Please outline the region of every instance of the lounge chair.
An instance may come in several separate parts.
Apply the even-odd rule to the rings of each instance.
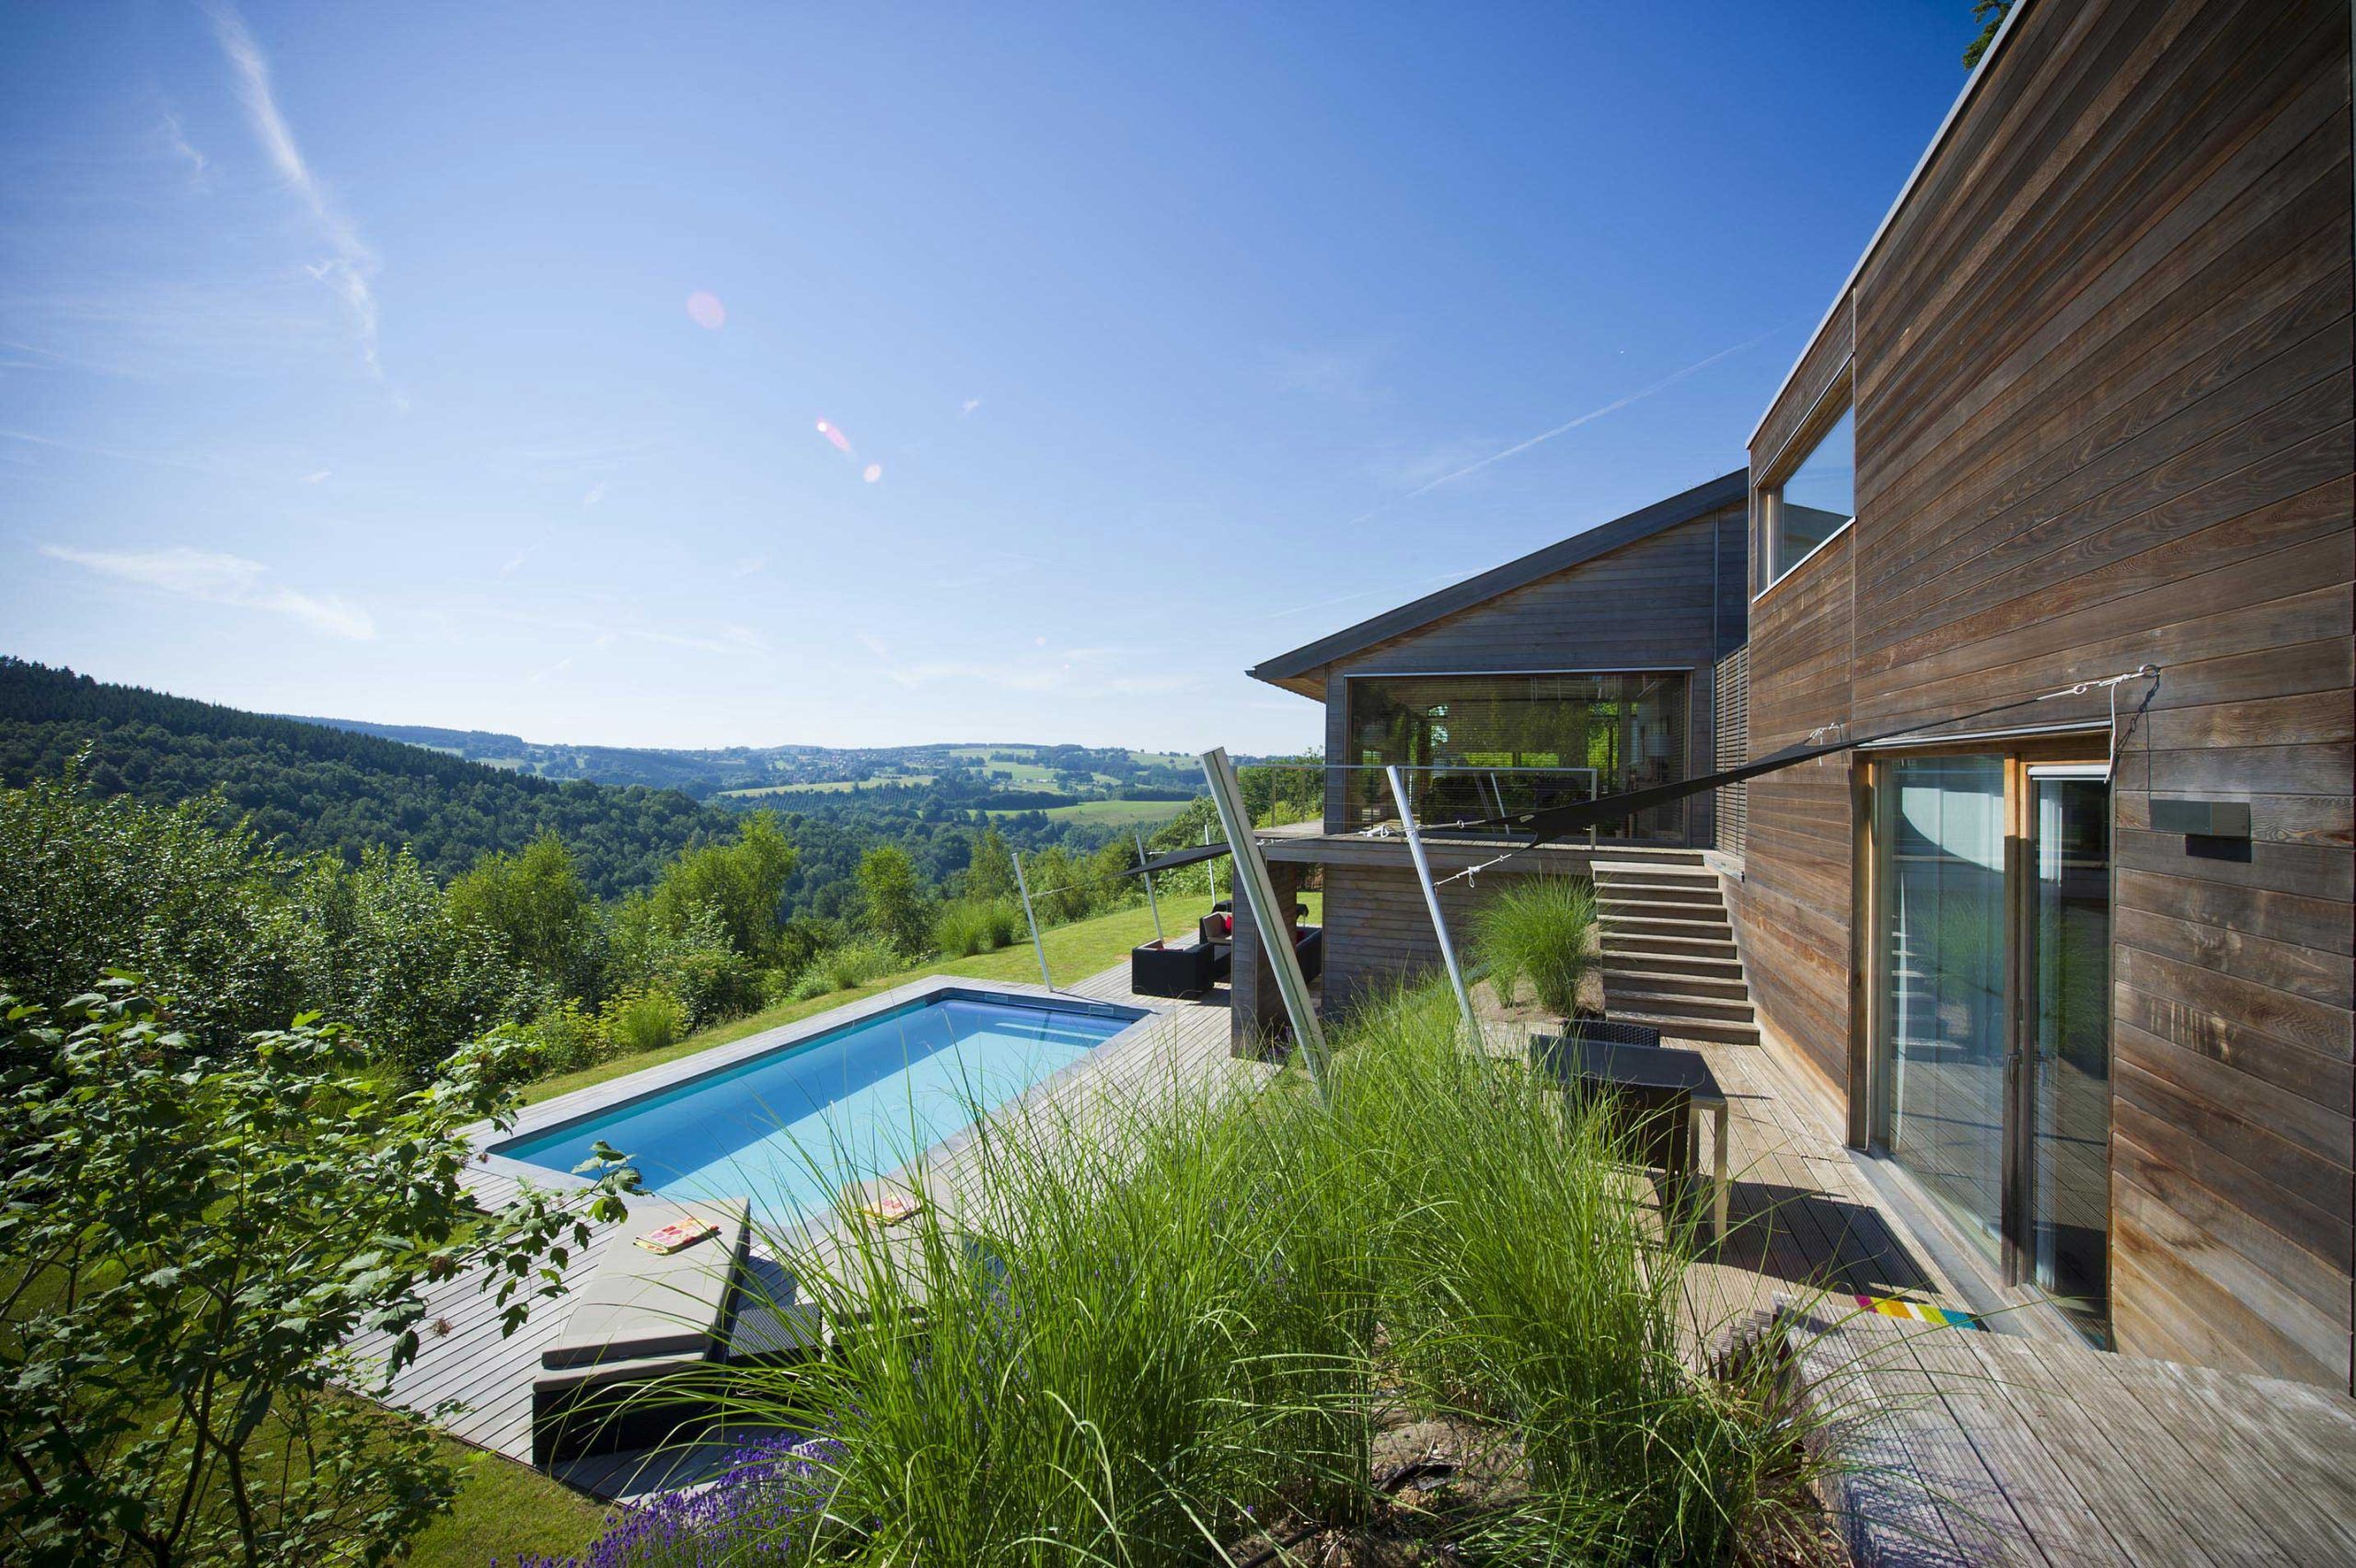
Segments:
[[[590,1282],[574,1294],[563,1331],[541,1351],[541,1371],[533,1383],[534,1463],[543,1466],[584,1455],[658,1446],[706,1408],[710,1395],[651,1397],[648,1389],[672,1374],[720,1359],[726,1346],[723,1332],[749,1244],[749,1199],[675,1202],[637,1196],[618,1233],[609,1239]],[[718,1226],[718,1233],[674,1253],[661,1254],[640,1248],[633,1239],[676,1222],[699,1220]]]

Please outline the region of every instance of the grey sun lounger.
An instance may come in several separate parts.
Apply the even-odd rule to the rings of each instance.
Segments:
[[[692,1408],[675,1400],[650,1397],[645,1387],[682,1369],[716,1360],[724,1347],[722,1332],[749,1244],[749,1199],[676,1201],[636,1196],[618,1234],[609,1239],[590,1282],[574,1296],[564,1328],[541,1352],[541,1371],[533,1383],[535,1462],[542,1464],[615,1447],[646,1447],[653,1428],[675,1426]],[[719,1233],[676,1252],[660,1255],[635,1245],[635,1239],[676,1221],[692,1219],[717,1224]]]

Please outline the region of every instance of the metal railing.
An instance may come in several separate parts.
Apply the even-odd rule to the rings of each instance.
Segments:
[[[1497,821],[1669,781],[1620,770],[1496,765],[1400,765],[1417,829],[1434,836],[1493,837],[1510,835]],[[1346,833],[1398,831],[1401,818],[1380,764],[1265,763],[1241,770],[1253,824],[1259,829],[1326,826]],[[1681,842],[1686,821],[1682,802],[1646,813],[1644,819],[1601,824],[1588,837]]]

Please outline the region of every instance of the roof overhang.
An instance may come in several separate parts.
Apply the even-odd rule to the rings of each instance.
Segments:
[[[1265,661],[1246,672],[1253,678],[1322,701],[1325,668],[1335,661],[1423,627],[1722,508],[1745,502],[1748,491],[1748,468],[1739,468],[1695,487]]]

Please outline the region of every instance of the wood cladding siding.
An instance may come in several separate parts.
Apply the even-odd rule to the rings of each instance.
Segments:
[[[2124,1349],[2350,1387],[2356,1062],[2350,1008],[2356,779],[2350,627],[2356,365],[2351,365],[2350,10],[2341,1],[2035,0],[1767,417],[1751,454],[1756,473],[1842,364],[1854,366],[1858,524],[1751,609],[1752,749],[1762,753],[1835,719],[1869,732],[1981,708],[2151,662],[2165,667],[2146,709],[2124,687],[2114,778],[2113,1315]],[[1854,822],[1848,770],[1827,767],[1753,781],[1744,878],[1731,898],[1766,1032],[1839,1083],[1850,1078]],[[2151,828],[2153,798],[2246,800],[2255,836],[2242,858],[2211,859]],[[2107,698],[2096,692],[2040,707],[2037,721],[2106,721]]]
[[[1830,756],[1756,778],[1748,786],[1744,876],[1727,892],[1763,1040],[1788,1049],[1838,1093],[1847,1084],[1851,1015],[1854,821],[1850,766],[1845,758]],[[1845,719],[1851,710],[1850,575],[1854,530],[1830,540],[1810,561],[1750,606],[1749,747],[1761,757],[1807,740],[1814,730]]]
[[[1326,754],[1331,762],[1356,763],[1348,735],[1347,677],[1353,674],[1660,669],[1690,669],[1688,765],[1704,770],[1711,755],[1712,670],[1718,656],[1743,638],[1747,535],[1744,510],[1738,506],[1717,510],[1358,651],[1325,669]],[[1695,844],[1713,841],[1708,801],[1699,797],[1689,812],[1689,832]],[[1326,831],[1342,831],[1341,780],[1329,777]]]
[[[1404,979],[1419,978],[1439,968],[1441,957],[1417,879],[1411,869],[1364,865],[1328,865],[1324,870],[1325,963],[1321,1012],[1329,1021],[1345,1016],[1350,1009]],[[1441,905],[1460,945],[1470,928],[1469,921],[1488,890],[1477,890],[1462,881],[1440,888]]]

